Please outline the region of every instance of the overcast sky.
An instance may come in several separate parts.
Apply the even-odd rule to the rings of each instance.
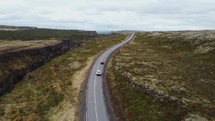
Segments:
[[[12,25],[33,26],[49,28],[72,29],[95,30],[144,30],[148,31],[159,30],[177,30],[210,29],[215,29],[215,0],[0,0],[0,25]]]

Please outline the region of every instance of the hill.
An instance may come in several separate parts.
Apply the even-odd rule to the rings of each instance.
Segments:
[[[23,26],[10,26],[4,25],[0,25],[0,30],[10,31],[21,30],[26,30],[33,29],[37,29],[37,27],[33,27]]]
[[[81,40],[87,39],[91,37],[96,37],[97,35],[96,31],[89,31],[71,30],[65,30],[47,29],[30,29],[28,30],[10,31],[8,31],[0,30],[0,40],[25,40],[23,41],[30,40],[35,40],[52,39],[63,40],[67,39],[72,40],[75,42],[77,42]]]

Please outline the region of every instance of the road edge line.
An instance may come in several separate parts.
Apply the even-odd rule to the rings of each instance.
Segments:
[[[107,59],[106,63],[105,61],[104,70],[104,76],[102,77],[103,79],[102,88],[103,86],[103,91],[105,99],[105,103],[107,112],[109,114],[107,114],[110,121],[116,121],[116,117],[114,111],[115,113],[113,106],[113,104],[111,100],[110,93],[106,78],[107,74],[106,76],[107,73],[106,68],[107,68],[107,64],[111,57],[122,47],[131,41],[135,38],[135,32],[134,35],[131,39],[132,40],[130,40],[114,51],[113,51]],[[128,39],[133,33],[126,38],[124,40]]]

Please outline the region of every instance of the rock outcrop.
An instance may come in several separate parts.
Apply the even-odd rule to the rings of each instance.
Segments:
[[[41,48],[30,49],[17,51],[18,52],[11,52],[5,53],[0,55],[0,64],[6,66],[8,66],[7,70],[9,70],[6,77],[0,80],[0,96],[7,92],[10,92],[14,87],[27,73],[32,71],[45,64],[52,59],[63,54],[80,46],[80,44],[77,44],[69,40],[65,40],[60,43],[52,46],[48,46]],[[11,68],[8,62],[12,60],[16,60],[18,58],[27,58],[26,60],[24,59],[22,60],[27,62],[21,62],[23,63],[32,63],[27,66],[28,67],[23,67],[19,69],[15,69]],[[28,60],[32,60],[30,61],[28,62]]]

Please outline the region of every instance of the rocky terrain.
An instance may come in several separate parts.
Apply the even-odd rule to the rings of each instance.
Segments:
[[[112,92],[112,97],[116,106],[118,116],[125,120],[136,120],[134,121],[151,120],[175,120],[173,121],[181,120],[190,121],[188,120],[200,121],[215,120],[214,114],[215,114],[215,62],[215,31],[177,31],[175,32],[146,32],[138,33],[135,39],[116,53],[111,63],[108,73],[107,79]]]

